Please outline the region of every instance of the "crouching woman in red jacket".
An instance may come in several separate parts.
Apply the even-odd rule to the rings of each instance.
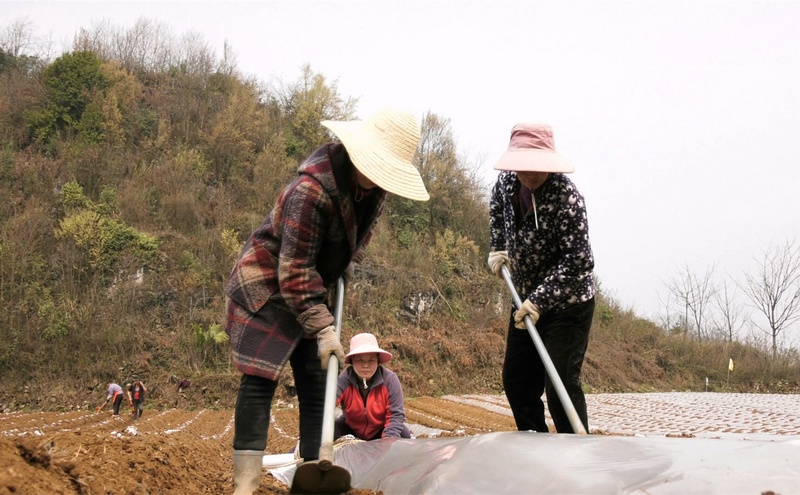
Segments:
[[[396,374],[382,365],[392,359],[392,355],[379,347],[375,336],[366,332],[354,336],[350,343],[350,351],[345,357],[345,364],[351,364],[338,376],[337,405],[341,406],[342,415],[335,420],[334,438],[349,434],[363,440],[370,440],[389,437],[411,438],[410,430],[405,424],[404,398],[400,382]]]

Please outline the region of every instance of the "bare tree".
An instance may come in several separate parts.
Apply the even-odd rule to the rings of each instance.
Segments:
[[[688,325],[691,318],[697,331],[698,340],[707,337],[705,326],[706,313],[710,302],[716,292],[716,288],[713,282],[713,274],[716,268],[716,263],[708,268],[703,277],[699,278],[685,265],[682,272],[668,284],[668,288],[671,293],[683,307],[685,323],[684,334],[688,334]]]
[[[659,302],[664,307],[664,313],[659,318],[659,323],[664,330],[671,333],[676,325],[677,318],[673,316],[673,312],[672,291],[669,289],[666,295],[666,299],[662,299],[660,295],[658,296]]]
[[[78,32],[73,38],[72,49],[75,51],[91,51],[97,55],[101,60],[106,61],[110,60],[115,57],[110,40],[116,36],[116,31],[108,18],[104,18],[94,23],[90,29],[80,28]]]
[[[34,35],[33,23],[26,18],[22,18],[15,21],[10,25],[0,31],[0,48],[15,57],[19,57],[25,54],[31,54],[30,52],[38,47],[39,42]]]
[[[724,333],[727,341],[732,342],[737,336],[744,322],[743,309],[742,305],[736,304],[737,292],[735,287],[730,287],[727,278],[723,283],[721,288],[717,291],[714,299],[717,307],[720,311],[719,326]]]
[[[777,343],[779,335],[789,326],[800,319],[800,247],[793,241],[788,241],[781,247],[772,245],[764,252],[761,261],[757,260],[759,264],[756,275],[745,274],[746,284],[742,289],[758,311],[766,317],[772,342],[772,353],[773,361],[777,356]]]
[[[115,40],[116,44],[116,58],[126,70],[131,71],[137,68],[146,70],[149,64],[148,59],[152,56],[153,50],[153,42],[158,41],[152,37],[153,29],[153,21],[145,18],[139,18],[133,26],[125,32],[118,35]]]
[[[188,74],[203,77],[208,77],[213,73],[216,65],[216,58],[213,51],[203,36],[203,35],[196,31],[190,31],[182,35],[178,47],[181,68]]]
[[[237,58],[232,48],[227,39],[224,42],[222,59],[218,63],[217,71],[226,75],[232,76],[236,73],[237,67]]]
[[[140,17],[132,27],[126,30],[113,24],[105,18],[93,24],[90,29],[80,29],[75,36],[72,44],[73,50],[85,50],[92,51],[105,61],[115,60],[125,69],[129,71],[158,72],[167,71],[171,66],[179,64],[175,46],[177,42],[166,23]]]

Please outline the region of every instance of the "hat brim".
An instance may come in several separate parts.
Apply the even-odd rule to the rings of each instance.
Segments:
[[[390,150],[386,149],[383,143],[378,140],[365,137],[364,125],[363,121],[321,121],[322,125],[332,131],[339,139],[345,147],[353,163],[359,171],[380,188],[390,193],[413,200],[426,201],[430,198],[420,174],[413,164],[400,159]]]
[[[392,354],[378,347],[372,346],[361,346],[346,355],[344,360],[345,364],[351,364],[351,358],[356,355],[363,354],[369,354],[376,353],[378,357],[379,364],[383,364],[390,361],[393,357]]]
[[[496,170],[525,172],[574,173],[574,168],[561,154],[551,151],[531,149],[517,149],[515,150],[507,150],[493,167]]]

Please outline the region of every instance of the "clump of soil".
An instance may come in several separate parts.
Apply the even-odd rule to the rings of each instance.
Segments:
[[[147,408],[141,420],[135,421],[129,413],[114,417],[108,412],[77,411],[0,414],[0,495],[39,493],[96,495],[193,494],[217,494],[232,493],[232,463],[233,409],[159,409]],[[424,397],[407,400],[407,412],[414,423],[441,430],[443,436],[466,435],[514,429],[513,420],[505,415],[440,399]],[[267,454],[289,453],[298,443],[298,410],[291,401],[277,400],[273,408],[273,419],[268,436]],[[265,471],[256,494],[288,494],[290,488]],[[353,488],[346,495],[382,495],[383,492]]]

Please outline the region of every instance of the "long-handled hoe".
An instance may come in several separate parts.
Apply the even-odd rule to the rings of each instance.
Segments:
[[[542,341],[530,317],[526,315],[524,319],[526,327],[542,360],[549,378],[557,392],[557,394],[564,408],[574,432],[577,434],[587,434],[587,433],[568,394]],[[522,307],[522,302],[514,286],[509,269],[504,264],[501,268],[502,275],[508,287],[517,308]]]
[[[338,361],[335,355],[331,355],[328,362],[323,416],[322,435],[318,461],[307,461],[298,466],[294,475],[290,490],[290,494],[340,494],[350,490],[351,474],[347,469],[333,464],[333,443],[335,406],[338,374]],[[334,323],[337,336],[341,335],[342,310],[344,295],[344,282],[341,277],[337,282],[334,316]]]

